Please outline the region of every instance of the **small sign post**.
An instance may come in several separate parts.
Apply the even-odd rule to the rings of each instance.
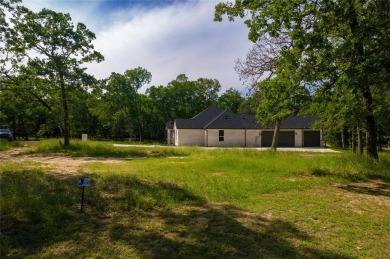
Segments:
[[[89,178],[79,178],[77,184],[78,186],[82,186],[82,190],[81,205],[80,212],[83,213],[84,198],[85,188],[86,186],[90,186],[91,184],[91,179]]]

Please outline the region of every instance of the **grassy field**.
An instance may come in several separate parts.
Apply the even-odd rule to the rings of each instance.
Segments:
[[[114,148],[113,143],[89,142],[73,142],[71,147],[64,149],[55,141],[44,141],[32,148],[22,149],[22,154],[1,162],[0,168],[0,219],[1,257],[28,258],[85,258],[264,258],[389,258],[390,220],[390,153],[381,153],[381,159],[377,161],[355,156],[347,152],[335,153],[320,153],[282,152],[230,149],[208,150],[197,148],[152,147]],[[103,159],[83,164],[77,172],[66,172],[40,162],[39,158],[50,158],[54,153],[72,162],[75,157],[99,157]],[[86,188],[85,212],[79,213],[81,190],[76,183],[80,176],[92,177],[93,185]],[[26,155],[38,158],[34,163],[22,160]],[[110,157],[116,157],[122,160],[113,163],[103,160]]]

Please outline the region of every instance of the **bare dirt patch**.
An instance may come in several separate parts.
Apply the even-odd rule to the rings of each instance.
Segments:
[[[70,157],[65,154],[45,155],[24,155],[21,153],[27,149],[23,148],[16,148],[2,152],[1,151],[3,161],[8,161],[18,163],[26,162],[31,163],[37,163],[41,164],[41,165],[59,173],[74,173],[79,172],[84,164],[94,162],[115,163],[119,163],[125,161],[124,159],[114,158],[106,158],[84,157]]]

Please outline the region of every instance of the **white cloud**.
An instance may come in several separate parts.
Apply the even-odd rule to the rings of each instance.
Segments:
[[[74,23],[81,22],[87,25],[88,29],[94,32],[104,27],[108,22],[109,15],[102,13],[100,15],[99,10],[100,2],[91,0],[74,1],[70,0],[66,1],[56,0],[23,0],[21,4],[25,6],[34,11],[38,11],[44,8],[50,9],[58,12],[69,13],[71,16]]]
[[[74,20],[83,22],[96,34],[95,49],[105,55],[105,60],[101,63],[88,65],[88,72],[101,79],[107,77],[113,72],[122,73],[126,70],[140,66],[150,71],[153,77],[151,85],[165,85],[179,74],[185,73],[192,81],[202,77],[215,79],[219,80],[224,90],[231,87],[244,89],[234,69],[234,61],[239,57],[243,58],[252,45],[247,38],[247,29],[242,21],[231,22],[225,21],[221,23],[213,21],[215,4],[220,1],[202,0],[166,6],[159,8],[148,9],[136,8],[102,12],[98,7],[97,2],[91,1],[64,5],[56,1],[40,2],[39,7],[46,7],[58,11],[69,12]],[[30,4],[35,2],[30,0]]]

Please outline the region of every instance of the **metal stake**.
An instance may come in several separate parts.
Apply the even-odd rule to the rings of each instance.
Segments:
[[[85,185],[84,187],[83,185],[82,189],[82,193],[81,204],[81,208],[80,212],[83,213],[84,198]]]

